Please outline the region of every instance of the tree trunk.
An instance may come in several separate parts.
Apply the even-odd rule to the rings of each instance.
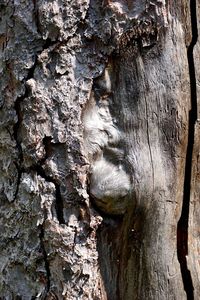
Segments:
[[[198,68],[200,62],[197,20],[200,15],[200,8],[194,0],[189,4],[185,1],[139,1],[111,0],[43,1],[4,1],[0,2],[0,62],[1,82],[0,115],[1,119],[0,144],[1,235],[0,240],[0,299],[95,299],[122,299],[126,300],[161,299],[199,299],[200,292],[199,235],[200,208],[199,203],[200,192],[199,139],[200,129],[199,116],[200,72]]]

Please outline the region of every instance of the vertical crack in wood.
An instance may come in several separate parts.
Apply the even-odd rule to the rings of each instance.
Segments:
[[[188,299],[190,300],[194,299],[194,289],[191,274],[189,269],[187,265],[188,245],[188,230],[189,212],[191,188],[192,166],[192,159],[194,143],[195,129],[195,125],[197,118],[197,102],[196,81],[194,61],[193,52],[194,47],[197,41],[198,35],[197,23],[196,6],[196,0],[191,0],[190,3],[191,25],[192,33],[192,40],[188,48],[188,62],[190,82],[191,104],[191,109],[189,112],[189,119],[188,140],[185,169],[184,189],[182,209],[181,216],[178,222],[177,231],[177,254],[180,265],[182,276],[183,283],[186,294]]]
[[[22,175],[22,170],[18,165],[16,162],[15,164],[17,171],[18,174],[17,179],[16,189],[14,195],[13,200],[14,202],[17,198],[17,196],[19,191],[19,187]]]
[[[17,179],[17,183],[15,193],[13,199],[13,201],[15,201],[17,197],[19,191],[19,187],[22,174],[21,166],[23,162],[23,153],[22,149],[21,144],[18,137],[19,128],[22,121],[22,118],[20,104],[23,99],[24,99],[26,93],[26,89],[25,91],[25,94],[22,96],[17,98],[15,102],[14,107],[17,117],[17,122],[14,124],[13,129],[13,136],[15,140],[17,149],[18,151],[18,161],[15,162],[15,164],[18,174]]]
[[[148,110],[146,96],[145,98],[145,103],[146,113],[145,111],[146,116],[146,120],[147,132],[146,131],[147,135],[147,139],[149,150],[151,164],[152,172],[152,177],[153,189],[154,191],[154,169],[153,160],[150,141],[149,129],[148,114]]]
[[[51,283],[50,279],[51,277],[50,268],[48,259],[47,254],[44,243],[44,222],[41,226],[40,224],[40,236],[39,234],[41,249],[43,255],[45,267],[47,280],[46,287],[46,296],[47,296],[50,289]]]

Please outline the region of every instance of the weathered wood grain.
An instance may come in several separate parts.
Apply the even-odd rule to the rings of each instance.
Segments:
[[[195,114],[195,100],[191,101],[195,85],[199,96],[199,42],[191,46],[194,31],[190,19],[191,9],[186,1],[151,1],[93,0],[63,1],[1,1],[0,8],[0,200],[1,207],[0,266],[0,299],[89,299],[93,300],[190,299],[192,284],[194,289],[194,300],[199,297],[199,180],[198,160],[199,154],[199,121],[195,121],[194,147],[190,147],[190,134],[194,124],[190,118],[189,111]],[[188,61],[187,47],[192,49],[190,58],[194,57],[197,86],[191,76],[192,61]],[[184,195],[192,177],[189,198]],[[188,285],[185,280],[187,270],[191,276]],[[199,99],[196,106],[199,113]],[[185,202],[189,208],[184,210]]]

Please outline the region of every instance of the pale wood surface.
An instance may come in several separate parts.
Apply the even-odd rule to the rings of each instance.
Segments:
[[[196,123],[192,170],[192,183],[189,216],[188,243],[177,241],[177,226],[181,217],[184,195],[185,167],[188,145],[189,111],[191,107],[190,79],[188,66],[187,49],[191,42],[190,8],[186,1],[122,1],[79,0],[75,1],[26,1],[1,1],[0,8],[0,187],[1,218],[0,255],[0,299],[30,299],[105,300],[147,300],[187,299],[190,292],[184,282],[179,261],[184,263],[184,246],[188,246],[187,267],[191,274],[195,300],[199,299],[200,292],[199,247],[199,221],[200,217],[199,196],[199,122]],[[199,111],[199,40],[195,47],[194,53]],[[98,160],[102,160],[105,168],[100,173]],[[184,234],[187,219],[179,231]],[[95,115],[93,125],[86,123]],[[113,179],[107,172],[114,172]]]

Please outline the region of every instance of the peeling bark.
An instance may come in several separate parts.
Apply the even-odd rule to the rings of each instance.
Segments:
[[[199,235],[198,231],[199,217],[199,83],[199,43],[198,34],[199,4],[192,0],[189,5],[184,0],[174,3],[166,1],[99,1],[88,0],[47,2],[40,0],[18,2],[18,1],[0,2],[0,69],[1,75],[0,92],[0,191],[1,214],[0,263],[0,299],[7,299],[157,299],[198,299],[200,293],[199,278]]]

